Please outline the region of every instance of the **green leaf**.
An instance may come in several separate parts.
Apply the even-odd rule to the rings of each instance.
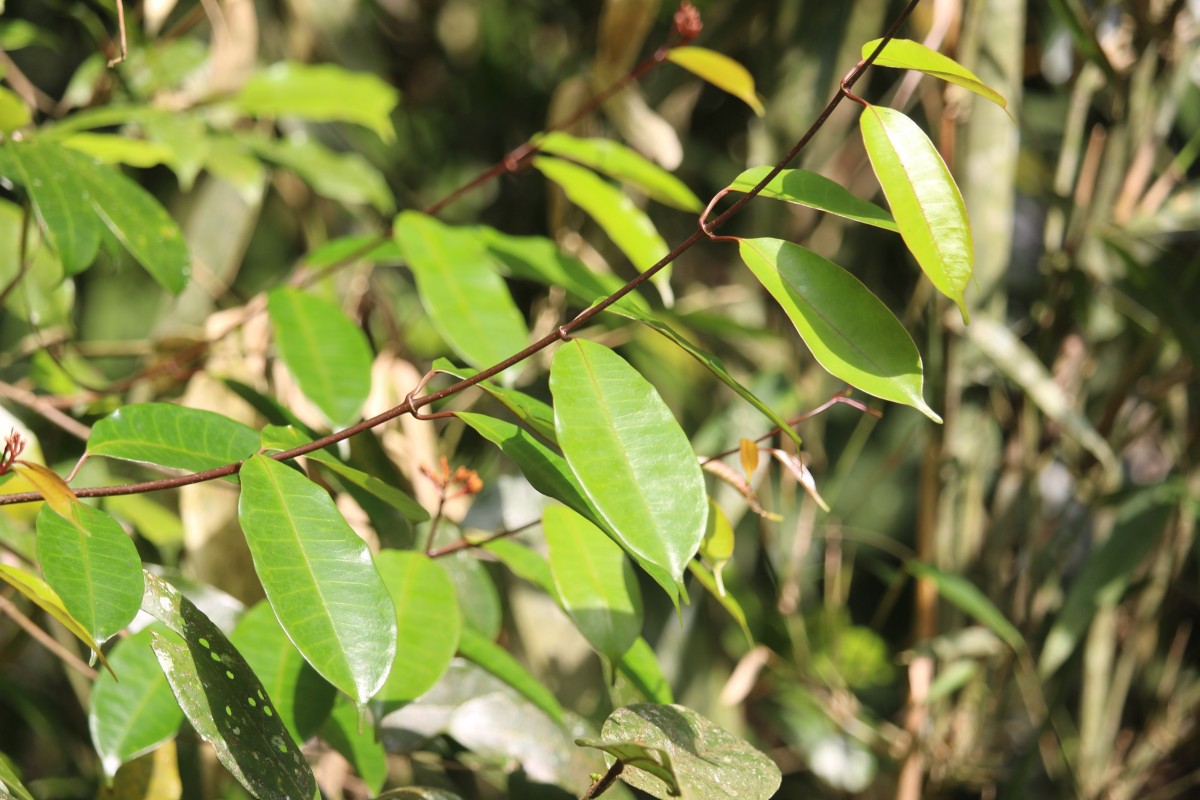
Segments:
[[[463,800],[461,796],[445,789],[420,787],[405,787],[390,790],[378,796],[376,800]]]
[[[685,184],[673,175],[626,146],[612,140],[594,138],[582,139],[558,130],[537,137],[534,142],[542,152],[565,157],[622,182],[629,184],[661,203],[686,211],[700,212],[704,205]]]
[[[253,670],[216,625],[168,583],[147,574],[147,593],[143,609],[157,618],[184,640],[178,643],[170,634],[152,633],[152,647],[180,706],[198,734],[212,745],[220,762],[256,797],[284,800],[313,797],[317,787],[311,771]]]
[[[307,398],[312,400],[335,426],[343,426],[358,418],[371,386],[372,355],[365,335],[332,303],[302,291],[277,287],[268,294],[268,310],[279,354]]]
[[[249,427],[218,413],[165,403],[145,403],[124,406],[95,424],[88,440],[87,451],[90,456],[102,456],[196,472],[202,471],[241,461],[255,453],[259,446],[259,435]]]
[[[532,159],[533,166],[562,188],[569,199],[593,218],[637,269],[644,269],[667,255],[669,248],[645,212],[638,208],[626,194],[588,169],[560,159],[542,156]]]
[[[331,64],[307,65],[295,62],[280,62],[252,76],[233,100],[237,108],[248,115],[273,117],[294,116],[309,120],[349,122],[359,124],[374,131],[386,142],[391,142],[396,138],[390,115],[399,102],[399,92],[371,73],[351,72]]]
[[[61,599],[53,589],[39,577],[5,564],[0,564],[0,578],[41,608],[93,651],[103,665],[111,672],[112,668],[88,630],[68,612]]]
[[[627,678],[648,701],[655,703],[673,703],[673,698],[670,685],[661,670],[655,652],[643,638],[638,637],[617,666],[619,672]]]
[[[836,182],[816,173],[800,169],[784,169],[767,183],[758,196],[776,199],[812,208],[886,230],[899,231],[896,222],[888,211],[873,203],[855,196]],[[771,170],[771,166],[759,166],[743,171],[727,188],[732,191],[748,192],[762,180]]]
[[[502,600],[496,586],[484,564],[471,553],[460,552],[439,559],[438,563],[448,576],[454,588],[458,607],[461,611],[464,628],[468,628],[485,638],[492,639],[499,635],[503,620]]]
[[[16,800],[34,800],[33,796],[23,784],[15,766],[5,754],[0,753],[0,797],[10,796]]]
[[[94,260],[99,247],[101,232],[100,222],[87,199],[83,183],[62,156],[62,150],[54,145],[35,142],[9,143],[0,149],[0,174],[25,188],[37,218],[59,258],[67,275],[73,275],[86,269]]]
[[[722,576],[723,568],[733,556],[735,540],[733,528],[721,507],[710,498],[709,516],[704,539],[699,552],[701,557],[713,574],[719,596],[724,596],[725,592]]]
[[[109,497],[102,501],[104,510],[120,520],[132,526],[141,537],[161,550],[171,553],[177,554],[183,545],[184,535],[183,523],[178,514],[148,494],[132,494]]]
[[[375,697],[389,703],[406,703],[424,694],[440,679],[457,651],[462,625],[454,584],[441,566],[421,553],[391,550],[385,550],[376,556],[376,563],[396,608],[398,641],[396,658],[386,682]]]
[[[348,204],[369,203],[382,214],[390,214],[395,207],[394,199],[382,174],[360,154],[352,152],[336,152],[311,139],[291,139],[271,140],[248,136],[244,142],[264,159],[294,172],[322,196]]]
[[[600,738],[605,743],[637,743],[645,747],[658,749],[668,754],[679,789],[679,794],[672,794],[670,785],[652,773],[638,768],[636,762],[620,775],[625,782],[662,800],[681,797],[685,800],[707,800],[711,798],[737,798],[741,800],[769,800],[780,787],[781,772],[771,759],[745,742],[694,711],[678,705],[635,704],[618,709],[605,721]]]
[[[8,134],[32,122],[32,115],[29,108],[19,96],[10,90],[0,87],[0,132]]]
[[[320,464],[355,486],[360,488],[398,510],[407,518],[416,522],[429,520],[429,513],[410,495],[369,474],[345,464],[327,450],[320,449],[308,453],[305,457]],[[267,425],[261,433],[261,446],[264,451],[285,451],[308,443],[313,440],[292,426]]]
[[[132,540],[112,517],[97,509],[76,502],[70,510],[71,518],[63,517],[46,504],[37,516],[37,553],[46,581],[57,593],[70,613],[97,643],[104,641],[127,626],[136,614],[141,602],[144,589],[140,559]]]
[[[640,634],[643,621],[642,598],[633,569],[623,552],[606,534],[580,515],[563,506],[550,506],[545,509],[542,522],[550,557],[550,564],[558,596],[565,609],[589,643],[602,655],[614,662],[619,661]]]
[[[554,578],[547,559],[531,548],[508,537],[487,542],[482,548],[494,556],[515,575],[540,589],[561,604]]]
[[[527,346],[529,335],[524,321],[503,280],[495,271],[490,255],[473,231],[453,228],[418,212],[406,211],[398,215],[392,230],[414,275],[421,299],[434,325],[456,354],[476,368],[487,368]]]
[[[689,562],[689,569],[696,578],[729,614],[737,623],[750,647],[755,647],[755,641],[750,630],[743,610],[739,602],[733,594],[725,590],[722,582],[705,566],[697,561]]]
[[[762,117],[766,112],[757,94],[752,76],[740,63],[720,53],[702,47],[687,46],[671,48],[666,57],[671,61],[720,89],[740,99],[752,108],[756,115]]]
[[[963,576],[944,572],[930,565],[915,561],[910,561],[907,566],[909,572],[918,578],[933,582],[941,596],[947,601],[991,630],[1014,650],[1019,651],[1025,648],[1025,643],[1021,634],[1017,629],[980,589]]]
[[[641,770],[653,776],[663,783],[668,796],[674,798],[682,795],[668,751],[636,741],[617,741],[585,737],[574,740],[577,745],[600,750],[622,762],[625,767]]]
[[[696,554],[704,534],[708,508],[702,472],[688,439],[653,386],[613,351],[587,340],[572,340],[555,352],[549,384],[554,398],[558,439],[566,459],[586,494],[626,550],[663,569],[678,583],[688,561]]]
[[[490,381],[485,380],[475,385],[503,405],[527,427],[543,439],[552,443],[556,442],[552,407],[540,400],[517,390],[501,387]],[[455,366],[444,359],[436,359],[433,368],[458,378],[467,378],[477,374],[477,370]]]
[[[174,155],[172,149],[160,143],[117,134],[89,133],[78,133],[62,139],[61,144],[106,164],[124,164],[136,167],[147,168],[170,162]]]
[[[818,362],[832,375],[872,395],[916,408],[936,422],[942,421],[924,401],[922,360],[910,336],[888,308],[851,274],[835,264],[799,246],[778,239],[760,238],[739,240],[742,260],[786,312]]]
[[[394,606],[364,542],[355,534],[324,490],[289,467],[257,454],[242,466],[239,517],[258,574],[272,608],[289,637],[312,666],[332,684],[363,704],[379,689],[387,675],[396,652],[396,623]]]
[[[88,718],[91,740],[100,758],[105,775],[112,779],[120,766],[154,749],[175,736],[184,716],[151,647],[151,635],[166,629],[158,623],[119,641],[110,654],[110,664],[120,679],[119,683],[108,673],[101,673],[92,689]]]
[[[351,764],[373,795],[377,795],[387,780],[387,757],[382,744],[377,739],[373,726],[360,725],[358,709],[343,696],[339,696],[331,714],[321,729],[321,737]]]
[[[1145,496],[1136,496],[1119,510],[1118,517],[1108,538],[1092,551],[1067,590],[1066,597],[1047,635],[1038,663],[1038,673],[1044,678],[1050,677],[1072,654],[1099,610],[1115,606],[1126,592],[1135,571],[1160,541],[1170,519],[1172,508],[1171,504],[1141,502]]]
[[[289,639],[277,619],[269,603],[261,601],[242,616],[229,638],[262,683],[267,695],[272,698],[279,718],[297,744],[302,744],[316,732],[331,710],[336,692],[306,661]]]
[[[463,629],[459,645],[461,655],[499,678],[522,694],[558,723],[563,723],[563,711],[557,700],[543,684],[528,673],[507,651],[468,627]]]
[[[937,289],[957,304],[964,320],[969,321],[963,293],[973,272],[973,248],[971,231],[961,195],[948,169],[933,144],[915,123],[902,113],[886,107],[868,106],[860,116],[860,125],[865,146],[874,171],[891,209],[903,239],[922,269]]]
[[[916,41],[905,39],[890,39],[873,63],[877,66],[904,69],[912,69],[963,87],[1007,109],[1007,105],[1003,96],[980,80],[977,76],[954,60]],[[882,40],[876,39],[863,44],[862,55],[864,59],[873,53]]]

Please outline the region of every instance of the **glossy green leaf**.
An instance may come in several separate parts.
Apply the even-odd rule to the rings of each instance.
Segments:
[[[396,623],[394,606],[366,546],[340,514],[327,492],[289,467],[258,454],[247,461],[241,471],[239,517],[258,574],[268,599],[286,633],[310,664],[332,684],[363,704],[378,690],[389,672],[396,650]]]
[[[1013,649],[1019,651],[1025,648],[1024,639],[1019,631],[980,589],[963,576],[947,573],[927,564],[911,560],[906,567],[917,578],[929,580],[936,586],[941,597],[991,630]]]
[[[983,82],[973,73],[951,58],[916,41],[905,39],[890,39],[874,62],[874,66],[917,70],[931,76],[963,87],[1007,109],[1005,98]],[[876,39],[863,44],[862,55],[864,59],[873,53],[882,40]]]
[[[597,749],[622,762],[624,768],[636,769],[645,772],[661,781],[668,796],[673,798],[683,795],[675,774],[669,752],[664,749],[650,746],[638,741],[605,740],[592,737],[576,738],[576,745]]]
[[[5,88],[0,87],[0,132],[7,134],[30,123],[32,119],[32,114],[20,96]]]
[[[0,796],[6,799],[10,797],[16,800],[34,800],[33,796],[23,784],[15,766],[5,754],[0,753]]]
[[[147,575],[147,596],[142,608],[166,624],[176,635],[152,633],[152,648],[178,702],[197,733],[213,747],[220,762],[255,796],[264,799],[312,798],[317,787],[312,772],[255,673],[216,625],[197,609],[195,605],[164,581]]]
[[[1171,504],[1142,502],[1146,496],[1136,496],[1123,505],[1108,538],[1092,550],[1067,590],[1067,594],[1046,638],[1038,661],[1038,673],[1044,677],[1052,675],[1072,654],[1100,609],[1113,607],[1120,601],[1132,581],[1134,573],[1162,538],[1171,517]]]
[[[557,722],[563,722],[563,711],[557,700],[543,684],[531,675],[503,648],[468,627],[463,629],[459,645],[461,655],[494,675],[519,692]]]
[[[656,315],[621,307],[617,312],[646,326],[668,339],[701,364],[723,383],[758,410],[777,427],[796,443],[797,447],[803,447],[802,439],[789,422],[729,373],[719,358],[701,349],[665,323]]]
[[[532,161],[534,167],[562,188],[569,199],[593,218],[637,269],[642,270],[657,262],[667,253],[669,248],[646,213],[637,207],[627,195],[589,169],[564,160],[550,157],[535,157]]]
[[[314,140],[305,138],[289,139],[266,139],[255,137],[246,139],[245,144],[263,158],[295,173],[321,195],[348,204],[370,204],[382,214],[391,213],[395,207],[395,202],[383,174],[360,154],[353,152],[335,152]]]
[[[635,704],[618,709],[604,722],[600,738],[605,742],[634,742],[664,751],[669,755],[679,790],[679,794],[672,794],[668,785],[659,778],[634,766],[625,770],[621,777],[625,782],[661,800],[681,797],[685,800],[733,797],[739,800],[770,800],[781,785],[781,773],[773,761],[747,743],[692,710],[676,705]]]
[[[85,132],[72,135],[60,140],[63,145],[86,155],[105,164],[124,164],[136,167],[147,168],[170,162],[174,154],[170,148],[160,143],[137,139],[123,135]]]
[[[247,426],[218,413],[166,403],[146,403],[124,406],[95,424],[88,440],[87,454],[158,465],[193,472],[203,471],[243,460],[256,452],[259,446],[259,435]]]
[[[357,419],[371,387],[372,354],[364,333],[348,319],[337,306],[319,297],[295,289],[277,288],[268,293],[268,310],[279,354],[307,398],[313,401],[335,426],[342,426]]]
[[[422,302],[434,325],[457,355],[476,368],[485,368],[521,350],[527,345],[529,336],[524,319],[513,300],[502,278],[495,272],[491,256],[471,230],[453,228],[418,212],[406,211],[398,215],[393,226],[393,233],[414,275]]]
[[[415,699],[430,689],[443,676],[457,650],[462,622],[454,584],[442,566],[419,552],[386,550],[376,556],[376,563],[396,609],[398,636],[397,654],[389,676],[375,697],[389,703],[404,703]]]
[[[93,651],[107,670],[112,671],[108,661],[87,629],[68,612],[61,599],[53,589],[39,577],[8,565],[0,564],[0,579],[10,585],[41,608]]]
[[[309,452],[305,457],[320,464],[355,486],[360,488],[398,510],[407,518],[416,522],[429,520],[429,513],[411,495],[382,481],[374,476],[345,464],[326,449]],[[284,451],[309,443],[313,440],[292,426],[267,425],[261,433],[261,445],[264,450]]]
[[[379,794],[387,778],[387,757],[382,743],[377,739],[373,725],[360,725],[358,709],[343,696],[339,696],[329,717],[321,728],[321,738],[348,760],[373,795]]]
[[[88,715],[91,738],[106,775],[111,778],[120,766],[154,749],[175,736],[184,716],[151,647],[152,634],[166,629],[160,625],[153,625],[119,641],[110,654],[110,664],[120,679],[118,683],[109,673],[101,673],[93,687]]]
[[[939,423],[940,419],[924,401],[922,360],[910,336],[888,308],[855,277],[837,265],[801,247],[778,239],[761,238],[738,241],[743,261],[784,310],[819,363],[834,376],[874,396],[913,407]]]
[[[62,149],[52,144],[35,142],[9,143],[0,149],[0,174],[25,188],[37,218],[59,258],[67,275],[79,273],[92,264],[98,250],[101,236],[101,223],[88,200],[82,183],[62,156]]]
[[[521,391],[498,386],[493,382],[485,380],[475,385],[485,392],[503,405],[527,427],[543,439],[551,443],[557,442],[554,428],[553,410],[550,405]],[[442,358],[434,362],[433,367],[454,377],[466,378],[477,374],[476,370],[456,366]]]
[[[542,152],[567,158],[636,188],[658,202],[686,211],[700,212],[704,207],[698,197],[679,179],[633,150],[613,140],[593,138],[579,138],[561,131],[554,131],[537,137],[534,142]]]
[[[295,62],[280,62],[252,76],[233,100],[237,108],[248,115],[269,117],[294,116],[309,120],[351,122],[372,129],[387,143],[396,138],[390,115],[399,102],[399,92],[373,74],[349,71],[331,64],[307,65]]]
[[[891,209],[906,245],[935,287],[958,305],[965,321],[969,320],[963,293],[973,272],[973,248],[971,232],[963,200],[956,184],[937,150],[919,126],[902,113],[886,107],[868,106],[860,116],[860,125],[865,146],[874,171]]]
[[[688,561],[696,554],[704,534],[708,507],[702,474],[690,442],[653,386],[612,350],[585,340],[572,340],[555,352],[550,379],[558,438],[568,464],[588,497],[626,550],[663,569],[678,582]]]
[[[776,199],[812,208],[886,230],[899,231],[896,222],[888,211],[873,203],[855,196],[838,183],[817,173],[799,169],[785,169],[773,178],[760,192],[758,196]],[[771,170],[771,166],[759,166],[743,171],[727,188],[732,191],[748,192],[760,182]]]
[[[760,117],[765,114],[765,109],[757,94],[753,78],[745,67],[736,61],[720,53],[704,48],[692,46],[670,48],[667,55],[669,60],[715,86],[742,100]]]
[[[63,517],[46,504],[37,516],[37,553],[46,581],[56,592],[69,612],[97,643],[104,641],[127,626],[136,614],[142,600],[143,584],[141,561],[132,540],[112,517],[100,510],[78,503],[70,510],[71,518]]]
[[[741,630],[749,646],[753,647],[756,643],[750,630],[743,610],[739,602],[733,594],[725,590],[722,582],[705,566],[697,561],[689,562],[689,570],[704,587],[733,618]]]
[[[669,682],[663,674],[654,651],[644,638],[638,637],[630,648],[624,655],[617,666],[619,672],[632,683],[647,701],[655,703],[673,703],[673,697]]]
[[[486,543],[481,547],[491,554],[515,575],[540,589],[561,604],[554,578],[546,558],[531,548],[510,538],[501,538]]]
[[[460,552],[437,560],[452,583],[465,628],[469,628],[484,638],[493,639],[499,635],[503,620],[502,602],[498,589],[483,563],[469,552]]]
[[[264,601],[257,604],[242,616],[229,638],[262,683],[264,689],[273,702],[279,718],[297,744],[302,744],[316,732],[330,712],[336,692],[304,659],[281,627],[269,603]]]
[[[549,551],[550,564],[558,595],[565,609],[589,643],[602,655],[614,662],[619,661],[640,634],[643,621],[642,599],[635,574],[623,551],[606,534],[577,513],[563,506],[550,506],[544,511],[542,523]]]

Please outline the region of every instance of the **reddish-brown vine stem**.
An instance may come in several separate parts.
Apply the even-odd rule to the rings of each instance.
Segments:
[[[742,195],[728,208],[707,225],[707,231],[697,230],[678,244],[665,256],[599,303],[583,311],[566,324],[555,329],[529,346],[492,366],[439,391],[403,402],[376,416],[298,447],[271,455],[276,460],[288,460],[325,447],[381,425],[403,415],[461,392],[508,369],[561,340],[643,284],[693,246],[710,231],[721,226],[744,207],[804,149],[845,97],[844,93],[856,83],[910,15],[920,0],[909,0],[872,53],[854,66],[842,80],[839,89],[807,131],[754,187]],[[84,488],[75,492],[81,498],[115,496],[164,490],[212,480],[238,473],[242,461],[205,471],[153,481],[105,487]],[[43,498],[36,491],[0,496],[0,506],[38,501]],[[648,60],[655,63],[657,53]]]

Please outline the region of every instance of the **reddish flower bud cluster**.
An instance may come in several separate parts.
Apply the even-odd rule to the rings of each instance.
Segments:
[[[0,453],[0,475],[7,474],[15,461],[24,449],[26,445],[25,441],[15,429],[5,438],[2,453]]]
[[[421,470],[424,475],[443,491],[443,497],[470,495],[478,494],[483,488],[482,480],[475,471],[461,466],[451,472],[447,459],[444,455],[440,461],[440,470],[435,472],[432,468],[422,465]],[[452,496],[448,490],[455,485],[461,489]]]
[[[683,44],[687,44],[696,38],[702,30],[703,24],[699,11],[691,3],[684,0],[680,5],[679,9],[674,16],[674,26],[681,39]]]

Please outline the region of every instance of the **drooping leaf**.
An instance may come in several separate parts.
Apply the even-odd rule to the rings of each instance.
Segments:
[[[174,737],[184,717],[151,647],[151,636],[166,629],[159,625],[152,625],[118,642],[109,655],[112,668],[120,678],[119,683],[109,673],[101,673],[93,687],[88,715],[90,734],[106,776],[113,777],[120,766],[152,750]]]
[[[658,261],[667,253],[669,248],[647,215],[640,209],[619,189],[606,181],[589,169],[561,159],[543,156],[533,158],[533,166],[561,187],[569,199],[592,217],[637,269],[644,269]]]
[[[816,173],[800,169],[785,169],[773,178],[760,192],[758,196],[781,200],[819,210],[886,230],[898,231],[897,225],[889,212],[876,204],[853,195],[840,184]],[[747,192],[759,183],[771,170],[771,166],[758,166],[744,171],[728,186],[729,191]]]
[[[965,577],[945,572],[930,565],[911,560],[908,564],[908,569],[915,577],[928,580],[934,583],[939,593],[945,600],[990,629],[1014,650],[1021,651],[1025,646],[1024,639],[1019,631],[982,591]]]
[[[888,308],[853,275],[811,251],[778,239],[760,238],[739,240],[742,259],[787,314],[819,363],[831,374],[872,395],[914,407],[938,423],[941,418],[924,402],[922,360],[910,336]]]
[[[673,175],[626,146],[609,139],[579,138],[561,131],[554,131],[537,137],[535,143],[542,152],[567,158],[636,188],[661,203],[686,211],[700,212],[704,205],[685,184]]]
[[[393,225],[393,233],[415,278],[422,302],[435,326],[453,350],[468,363],[477,368],[485,368],[523,349],[529,340],[523,316],[517,308],[503,280],[494,270],[490,256],[477,237],[469,230],[456,229],[417,212],[406,211],[398,215]]]
[[[331,683],[363,704],[379,689],[387,675],[396,652],[396,623],[394,606],[364,542],[355,534],[324,490],[289,467],[258,454],[247,461],[241,471],[239,517],[261,583],[281,625],[308,662]]]
[[[268,294],[268,310],[280,356],[306,396],[315,403],[334,425],[342,426],[356,419],[371,388],[371,351],[365,336],[335,305],[313,295],[291,288],[276,288]]]
[[[373,130],[386,142],[394,141],[395,133],[390,116],[399,101],[399,92],[372,73],[352,72],[332,64],[308,65],[295,62],[280,62],[252,76],[233,100],[237,108],[248,115],[268,117],[293,116],[315,121],[335,121],[356,123]]]
[[[316,787],[312,772],[253,670],[224,635],[195,605],[164,581],[147,574],[147,592],[142,609],[164,623],[174,634],[151,633],[153,650],[180,706],[198,734],[212,745],[220,762],[256,797],[283,800],[312,797]]]
[[[672,48],[668,53],[669,60],[715,86],[742,100],[760,117],[765,114],[765,109],[757,94],[753,78],[743,65],[721,53],[704,48],[692,46]]]
[[[23,461],[16,464],[16,472],[26,479],[41,495],[49,507],[64,517],[70,518],[74,508],[80,504],[74,493],[62,478],[49,468],[39,464]]]
[[[398,635],[397,655],[387,680],[377,694],[377,699],[391,703],[404,703],[415,699],[430,689],[442,676],[457,651],[462,625],[462,620],[453,582],[441,566],[420,552],[385,550],[376,557],[376,563],[396,608]]]
[[[59,514],[48,505],[43,507],[37,518],[37,548],[39,560],[47,582],[56,592],[67,609],[97,643],[103,642],[129,624],[135,615],[141,602],[144,589],[140,559],[132,540],[112,517],[98,509],[76,503],[71,509],[69,518]]]
[[[669,783],[634,764],[624,770],[621,779],[661,800],[681,797],[685,800],[703,800],[720,797],[735,797],[741,800],[769,800],[780,787],[781,773],[773,761],[747,743],[692,710],[676,705],[635,704],[618,709],[611,714],[603,726],[600,739],[605,743],[634,743],[664,751],[669,757],[679,791],[673,794]]]
[[[902,113],[886,107],[868,106],[860,116],[860,125],[865,146],[874,171],[887,200],[906,245],[935,287],[958,305],[964,321],[969,320],[963,293],[973,272],[973,248],[971,232],[963,200],[956,184],[937,150],[919,126]]]
[[[654,651],[646,641],[639,636],[617,665],[619,672],[627,678],[650,703],[673,703],[673,697],[669,682],[663,674]]]
[[[587,496],[626,550],[663,569],[678,582],[688,561],[695,555],[703,538],[707,515],[707,502],[702,473],[689,441],[654,387],[612,350],[586,340],[574,340],[563,345],[554,356],[550,379],[558,438],[568,464]]]
[[[712,595],[737,623],[751,648],[756,644],[739,601],[733,594],[725,590],[722,582],[704,565],[696,561],[691,561],[688,566],[690,571],[707,591]]]
[[[280,625],[269,603],[260,602],[242,616],[229,638],[262,683],[264,690],[273,701],[276,712],[296,744],[302,744],[316,732],[331,710],[336,692],[303,658]]]
[[[218,413],[166,403],[145,403],[124,406],[95,424],[88,440],[87,454],[151,464],[195,472],[203,471],[243,460],[256,452],[259,446],[259,435],[247,426]]]
[[[640,634],[643,620],[641,595],[632,567],[619,546],[582,516],[563,506],[550,506],[544,511],[542,523],[550,555],[550,562],[558,597],[582,634],[597,651],[614,663],[620,660]]]
[[[505,388],[486,380],[476,385],[485,392],[503,405],[527,427],[547,442],[556,443],[552,406],[519,390]],[[438,359],[433,364],[434,368],[458,378],[466,378],[475,375],[478,371],[468,368],[458,367],[443,359]]]
[[[491,673],[522,694],[557,722],[563,722],[563,711],[557,700],[543,684],[531,675],[503,648],[469,628],[464,626],[459,644],[459,651],[461,655]]]
[[[321,729],[321,738],[348,760],[373,795],[378,794],[387,779],[387,757],[381,742],[377,740],[374,728],[368,725],[360,726],[358,709],[343,696],[338,696],[331,714]]]
[[[0,579],[6,582],[45,611],[93,651],[105,668],[111,672],[112,668],[89,631],[80,622],[70,615],[61,599],[53,589],[39,577],[5,564],[0,564]]]
[[[963,87],[1007,109],[1005,98],[978,78],[975,74],[947,56],[916,41],[905,39],[890,39],[873,63],[877,66],[905,69],[912,69]],[[878,46],[882,39],[876,39],[863,44],[862,57],[867,58]]]

